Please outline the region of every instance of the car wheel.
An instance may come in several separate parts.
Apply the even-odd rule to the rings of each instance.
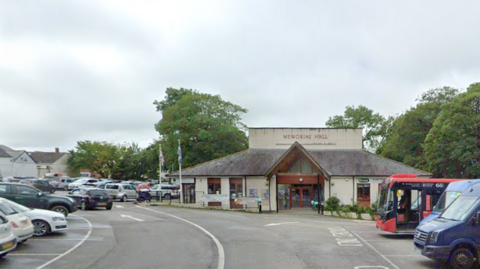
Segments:
[[[34,235],[37,236],[43,236],[47,234],[50,230],[50,227],[48,223],[42,220],[36,220],[32,221],[32,222],[34,226]]]
[[[54,211],[62,214],[66,217],[67,217],[69,212],[68,213],[68,209],[64,206],[60,205],[55,205],[57,206],[54,206],[49,210]]]
[[[4,257],[8,254],[8,252],[6,253],[0,254],[0,259]]]
[[[108,205],[106,208],[107,210],[111,210],[112,209],[112,205]]]
[[[124,195],[121,199],[122,202],[127,202],[127,195]]]
[[[85,202],[83,200],[81,203],[81,209],[83,210],[87,210],[87,207]]]
[[[64,186],[64,191],[68,191],[68,186]]]
[[[467,248],[460,247],[453,251],[453,252],[450,257],[449,262],[451,268],[458,269],[464,269],[471,268],[474,262],[475,262],[474,257],[471,251]]]
[[[55,188],[51,188],[53,189],[50,189],[50,193],[53,194],[55,192]]]
[[[170,194],[165,194],[164,197],[165,200],[170,200],[171,198]]]

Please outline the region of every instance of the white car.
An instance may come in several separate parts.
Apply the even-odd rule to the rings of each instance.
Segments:
[[[98,179],[88,178],[81,178],[69,184],[68,185],[68,190],[72,190],[79,187],[84,184],[88,183],[89,184],[95,184],[99,183],[99,181]]]
[[[10,221],[8,219],[4,214],[0,212],[0,258],[2,258],[6,255],[12,250],[16,248],[17,244],[17,238],[13,232],[12,226]]]
[[[34,236],[43,236],[52,232],[62,231],[67,229],[67,221],[64,215],[60,213],[48,210],[38,209],[31,209],[19,204],[9,200],[6,200],[15,210],[20,212],[26,216],[30,219],[34,227]]]
[[[13,228],[13,232],[17,238],[17,243],[22,243],[26,241],[33,236],[34,232],[34,227],[32,223],[29,218],[24,215],[13,208],[7,201],[8,200],[0,197],[0,210],[9,220]]]

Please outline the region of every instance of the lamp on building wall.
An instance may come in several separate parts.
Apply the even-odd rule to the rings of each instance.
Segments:
[[[299,182],[303,182],[303,178],[301,178],[300,177]]]
[[[336,184],[333,182],[332,181],[331,186],[334,186]]]

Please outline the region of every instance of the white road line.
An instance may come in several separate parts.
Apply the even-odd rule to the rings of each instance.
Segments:
[[[121,217],[124,217],[128,218],[141,222],[145,221],[144,220],[130,216],[131,215],[125,215],[121,214]]]
[[[37,253],[39,254],[31,253],[21,253],[17,254],[8,254],[8,256],[54,256],[63,255],[61,254],[45,254]]]
[[[205,229],[197,224],[194,223],[179,217],[166,213],[159,211],[153,210],[148,208],[137,206],[138,208],[142,208],[146,210],[152,211],[157,213],[162,214],[178,219],[194,226],[201,230],[209,236],[210,236],[215,243],[217,247],[218,251],[218,264],[217,269],[224,269],[225,259],[225,253],[222,245],[218,239],[215,236]]]
[[[78,216],[76,217],[81,218],[88,223],[89,227],[89,231],[88,232],[83,239],[74,246],[65,252],[61,254],[57,257],[51,260],[36,268],[37,269],[41,269],[46,267],[47,266],[60,259],[71,252],[77,248],[82,244],[85,242],[92,232],[92,224],[86,219],[82,217]]]
[[[300,222],[283,222],[281,223],[272,223],[264,225],[264,227],[273,226],[277,226],[285,224],[295,224]]]
[[[359,235],[352,231],[349,231],[353,234],[359,239],[365,243],[367,245],[379,255],[393,266],[394,268],[399,269],[401,269],[396,265],[384,255],[382,254],[370,244],[362,238]]]

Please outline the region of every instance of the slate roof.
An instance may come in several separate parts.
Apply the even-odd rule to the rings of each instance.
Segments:
[[[23,153],[26,151],[20,150],[8,150],[6,151],[14,160],[16,159]]]
[[[6,152],[3,148],[0,148],[0,157],[6,157],[11,158],[12,156]]]
[[[29,152],[30,156],[33,158],[36,163],[41,163],[52,164],[62,157],[67,153],[47,152]]]
[[[363,150],[306,150],[310,155],[329,176],[372,176],[385,177],[399,173],[408,173],[429,176],[432,174],[368,152]],[[192,167],[182,170],[182,176],[264,176],[287,150],[283,149],[250,149]],[[178,172],[169,174],[169,176],[178,176]]]

